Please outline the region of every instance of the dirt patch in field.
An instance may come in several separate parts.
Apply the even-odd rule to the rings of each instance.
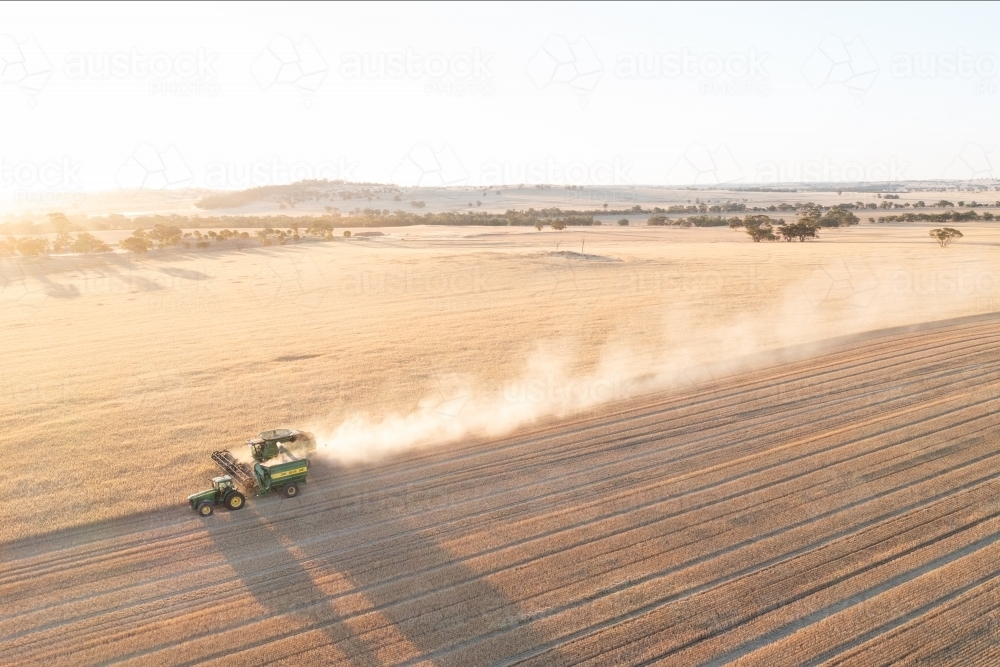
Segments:
[[[605,256],[582,253],[571,251],[554,251],[546,253],[546,256],[553,257],[558,257],[567,259],[594,262],[622,262],[619,258]]]

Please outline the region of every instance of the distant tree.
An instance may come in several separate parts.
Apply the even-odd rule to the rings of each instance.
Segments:
[[[195,244],[197,248],[202,249],[208,248],[210,246],[210,242],[206,241],[200,241]]]
[[[745,226],[748,228],[752,227],[773,226],[776,222],[766,214],[752,214],[745,217],[741,224],[737,225],[734,221],[739,219],[737,218],[730,221],[730,226],[735,228],[736,227]]]
[[[775,241],[778,237],[774,234],[773,227],[773,221],[769,216],[760,214],[746,216],[742,222],[746,232],[750,237],[753,242],[758,243],[764,241]],[[730,226],[736,229],[735,223],[730,220]]]
[[[801,221],[794,224],[781,226],[778,230],[784,240],[788,242],[795,240],[803,242],[808,238],[817,238],[816,230],[818,228],[809,222],[803,222]]]
[[[72,251],[78,253],[88,253],[95,252],[97,253],[110,252],[111,248],[104,242],[86,232],[82,232],[78,234],[71,247]]]
[[[630,221],[626,218],[622,218],[616,223],[620,226],[628,226]]]
[[[859,218],[850,211],[846,209],[838,207],[833,207],[825,214],[820,217],[817,221],[819,227],[835,227],[848,226],[858,224]]]
[[[566,223],[561,220],[553,220],[549,225],[555,230],[560,231],[566,228]]]
[[[16,240],[15,244],[17,252],[23,256],[34,258],[47,253],[50,245],[48,240],[43,238],[31,238],[25,237]]]
[[[320,236],[324,235],[328,232],[332,232],[334,230],[334,226],[332,222],[328,220],[314,220],[309,226],[306,231],[307,234],[319,235]]]
[[[46,216],[55,231],[69,231],[72,225],[65,214],[60,212],[48,213]]]
[[[349,238],[351,237],[351,233],[349,230],[345,230],[343,234],[343,235],[345,238]]]
[[[940,247],[946,247],[953,241],[964,236],[959,230],[945,226],[944,228],[934,229],[929,232],[930,237],[934,239],[939,243]]]
[[[69,233],[72,225],[65,214],[57,212],[47,214],[48,220],[56,232],[56,237],[52,244],[52,251],[58,253],[69,251],[72,245],[73,240]]]
[[[539,220],[537,220],[534,225],[537,231],[541,231],[543,227],[543,223]]]
[[[820,221],[823,216],[821,209],[813,203],[806,203],[800,211],[799,222],[814,227],[820,227]]]
[[[149,242],[144,238],[133,235],[120,242],[120,247],[135,255],[144,254],[149,250],[150,246]]]
[[[753,242],[758,243],[762,241],[773,241],[777,240],[777,237],[770,226],[762,226],[758,227],[748,227],[745,232],[750,236]]]
[[[179,244],[182,236],[182,230],[175,226],[158,223],[148,233],[144,233],[143,237],[152,244],[155,243],[157,247],[161,249]],[[216,232],[209,232],[209,236],[216,236]]]
[[[753,242],[758,243],[764,241],[773,241],[777,240],[777,237],[774,233],[773,228],[763,226],[761,227],[747,228],[746,232],[750,237]]]
[[[425,206],[425,202],[423,201],[412,201],[410,205],[416,208],[424,208]]]

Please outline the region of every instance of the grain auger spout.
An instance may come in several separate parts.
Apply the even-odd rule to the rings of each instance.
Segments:
[[[234,456],[227,450],[212,452],[212,458],[223,471],[241,485],[247,493],[255,495],[258,491],[259,484],[251,466],[246,463],[242,463],[236,460]]]

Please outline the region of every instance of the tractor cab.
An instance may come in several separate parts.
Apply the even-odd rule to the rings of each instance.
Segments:
[[[226,494],[234,488],[232,476],[226,475],[213,478],[212,483],[213,487],[220,502],[225,498]]]

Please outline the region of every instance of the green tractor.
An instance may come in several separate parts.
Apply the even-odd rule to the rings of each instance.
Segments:
[[[300,454],[305,454],[315,449],[315,439],[310,433],[285,429],[276,429],[260,433],[258,437],[247,441],[253,461],[249,463],[240,461],[228,450],[213,452],[212,458],[225,474],[212,480],[213,488],[189,496],[188,501],[192,508],[203,516],[212,515],[215,505],[223,505],[232,511],[245,507],[246,496],[259,496],[275,491],[288,498],[298,496],[300,485],[305,484],[310,461],[294,454],[285,446],[294,443]],[[270,462],[276,458],[281,458],[281,462]],[[243,491],[237,490],[236,485],[242,487]]]
[[[228,475],[212,478],[212,488],[207,490],[196,493],[188,497],[188,501],[192,508],[202,516],[209,516],[214,513],[214,505],[223,505],[230,510],[238,510],[245,506],[245,495],[235,488],[232,477]]]

